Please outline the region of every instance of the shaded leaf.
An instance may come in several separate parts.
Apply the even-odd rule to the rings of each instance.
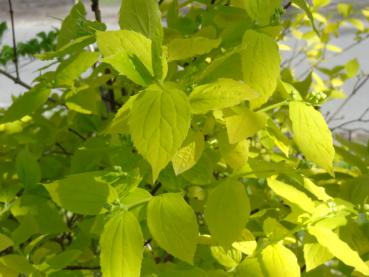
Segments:
[[[205,219],[208,225],[211,234],[218,243],[225,248],[229,248],[233,242],[240,238],[242,230],[244,229],[249,217],[250,209],[250,203],[243,184],[236,181],[229,180],[218,185],[210,194],[207,201],[205,209]]]

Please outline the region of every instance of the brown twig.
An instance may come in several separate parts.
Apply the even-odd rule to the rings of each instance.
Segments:
[[[20,79],[18,62],[17,47],[15,31],[14,14],[12,3],[12,0],[8,0],[9,6],[9,10],[11,22],[12,37],[13,47],[13,56],[14,54],[13,60],[15,67],[16,77],[18,80]]]
[[[90,271],[100,270],[100,266],[89,267],[87,266],[80,266],[74,265],[76,266],[71,265],[73,266],[68,266],[63,269],[68,270],[92,270]]]
[[[99,0],[91,0],[91,8],[95,15],[95,17],[96,21],[101,22],[102,18],[101,17],[101,11],[99,5]]]
[[[287,10],[290,6],[291,8],[292,2],[292,1],[290,1],[284,5],[283,8],[285,10]]]
[[[367,108],[361,115],[359,118],[347,121],[336,126],[332,128],[332,132],[333,131],[337,129],[341,129],[346,126],[355,123],[369,123],[369,119],[365,119],[365,117],[368,113],[369,112],[369,108]]]
[[[300,74],[298,78],[302,78],[312,70],[312,68],[314,68],[321,64],[322,63],[334,58],[335,58],[350,50],[364,42],[368,39],[369,39],[369,35],[368,33],[365,37],[347,46],[341,51],[330,56],[325,58],[322,58],[318,60],[310,66],[310,67]],[[307,58],[304,57],[302,61],[299,62],[299,64]],[[294,65],[297,66],[298,64]]]
[[[369,75],[367,75],[361,80],[359,77],[354,87],[352,92],[342,103],[333,113],[327,121],[328,123],[332,121],[341,111],[349,102],[357,93],[369,80]]]
[[[162,185],[159,181],[158,184],[157,182],[153,188],[152,187],[151,194],[154,195],[155,195],[161,187]]]
[[[0,70],[0,74],[5,76],[10,79],[15,83],[22,86],[27,89],[31,89],[31,86],[21,80],[18,76],[14,76],[7,72],[1,69]]]

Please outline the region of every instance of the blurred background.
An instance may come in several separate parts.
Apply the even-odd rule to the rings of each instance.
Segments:
[[[346,82],[343,88],[346,95],[351,96],[349,100],[339,99],[331,101],[323,106],[323,113],[329,118],[339,110],[329,122],[334,131],[339,131],[358,140],[365,140],[369,135],[369,85],[368,77],[369,67],[369,40],[368,36],[358,42],[354,39],[358,27],[353,24],[346,24],[342,30],[340,36],[331,43],[337,47],[329,59],[324,62],[325,66],[341,65],[355,58],[360,62],[362,79],[354,78]],[[37,36],[41,39],[52,39],[53,34],[49,32],[57,29],[75,1],[71,0],[12,0],[15,22],[16,37],[17,43],[28,42]],[[292,66],[296,72],[296,76],[306,77],[309,66],[306,59],[301,54],[306,46],[292,35],[284,43],[290,47],[290,51],[282,51],[284,65]],[[12,100],[12,95],[18,95],[27,89],[16,84],[10,79],[0,74],[0,107],[6,107],[10,105]],[[100,6],[103,22],[107,23],[108,29],[118,29],[117,16],[121,0],[100,0]],[[29,56],[19,60],[19,71],[20,77],[26,84],[31,84],[33,79],[38,75],[38,69],[45,64]],[[0,41],[0,49],[5,45],[12,45],[12,39],[11,26],[8,0],[0,0],[0,22],[6,22],[8,29],[4,33]],[[342,2],[349,3],[350,1],[332,1],[328,6],[324,7],[321,13],[332,14],[337,13],[337,3]],[[359,1],[351,1],[357,11],[369,6],[369,0],[361,0]],[[16,73],[12,62],[5,65],[0,64],[0,68],[12,74]],[[88,16],[93,19],[94,15],[90,7],[92,1],[85,1]],[[367,24],[364,28],[368,28],[368,20],[363,17],[363,21]],[[333,16],[332,20],[340,20]]]

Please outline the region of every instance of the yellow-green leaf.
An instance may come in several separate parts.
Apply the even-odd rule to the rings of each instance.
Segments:
[[[358,253],[349,247],[349,245],[340,239],[337,234],[327,228],[315,226],[308,227],[308,232],[316,238],[320,245],[328,249],[329,252],[340,260],[344,263],[355,268],[356,270],[365,275],[369,275],[369,268],[367,264],[361,259]]]
[[[247,229],[243,229],[242,232],[241,239],[237,240],[237,241],[232,243],[232,247],[238,250],[247,255],[252,255],[257,247],[257,243],[253,234]]]
[[[173,85],[168,84],[163,86],[152,85],[139,95],[133,104],[129,119],[129,126],[134,144],[139,152],[150,164],[152,168],[152,174],[153,180],[156,180],[160,172],[169,162],[174,156],[176,152],[182,144],[186,137],[190,126],[190,107],[187,95]]]
[[[250,204],[244,185],[237,181],[227,180],[220,184],[210,193],[205,209],[205,219],[211,234],[215,240],[222,246],[226,248],[230,247],[234,241],[238,240],[241,236],[242,230],[244,229],[249,217],[250,209]]]
[[[243,0],[243,7],[251,18],[261,25],[268,25],[273,15],[276,11],[277,9],[281,7],[281,0]]]
[[[316,239],[309,235],[307,235],[304,240],[303,250],[306,267],[306,271],[308,272],[325,263],[333,258],[333,255],[329,252],[327,248],[319,244],[316,240]]]
[[[249,152],[249,148],[250,144],[249,140],[244,139],[237,143],[233,144],[229,143],[227,134],[223,131],[218,138],[219,148],[221,153],[224,160],[230,167],[234,169],[238,169],[245,165],[248,160]]]
[[[163,33],[163,29],[161,19],[161,14],[158,1],[154,0],[124,0],[121,5],[119,23],[121,29],[128,30],[143,34],[146,37],[152,40],[151,51],[146,53],[152,55],[153,65],[153,70],[154,74],[157,79],[165,79],[167,68],[164,52],[162,47]]]
[[[172,160],[172,162],[175,174],[178,175],[186,171],[194,166],[201,156],[205,146],[203,134],[190,131],[184,143],[181,148],[177,151]]]
[[[78,54],[62,62],[57,69],[55,75],[55,79],[56,85],[61,86],[65,85],[70,86],[74,85],[75,80],[79,78],[80,75],[89,69],[92,65],[96,63],[100,53],[87,51],[83,51]]]
[[[104,131],[104,133],[113,134],[122,134],[129,133],[128,121],[129,117],[130,109],[131,111],[134,102],[138,95],[139,94],[132,96],[131,96],[117,112],[114,117],[113,119]]]
[[[255,258],[248,258],[244,259],[240,265],[237,268],[235,272],[235,277],[265,277],[265,276],[262,270],[261,265],[258,259],[254,257]]]
[[[198,227],[195,214],[191,207],[185,202],[181,194],[171,193],[168,193],[152,198],[148,205],[147,216],[147,223],[154,240],[159,244],[159,246],[172,255],[182,260],[191,264],[193,263],[193,258],[197,247],[198,237]]]
[[[100,213],[104,206],[108,201],[109,194],[110,192],[108,184],[98,180],[98,177],[102,176],[102,172],[87,172],[79,174],[70,175],[63,179],[55,181],[49,184],[45,185],[45,187],[48,191],[53,201],[62,207],[69,211],[81,214],[92,215]]]
[[[354,60],[351,60],[347,63],[345,65],[345,69],[346,73],[349,78],[355,77],[359,72],[360,68],[360,65],[357,59],[352,59]]]
[[[211,39],[204,37],[193,37],[191,38],[177,38],[170,41],[168,45],[168,61],[181,60],[187,59],[192,57],[201,55],[205,54],[209,52],[213,49],[218,47],[221,41],[218,39]]]
[[[116,214],[106,223],[100,241],[101,252],[100,257],[103,277],[139,277],[141,270],[141,263],[143,256],[144,241],[140,226],[135,216],[131,213],[127,211]]]
[[[127,30],[131,30],[142,34],[148,38],[153,40],[157,40],[161,43],[162,38],[163,34],[163,30],[161,20],[161,15],[158,3],[156,0],[126,0],[122,1],[122,5],[120,11],[119,26],[120,24],[121,29]]]
[[[271,37],[265,34],[250,30],[245,33],[243,40],[243,48],[241,52],[242,58],[242,62],[243,78],[245,82],[257,91],[260,95],[260,97],[251,101],[251,107],[256,108],[267,102],[274,92],[277,86],[277,81],[280,74],[280,58],[278,46],[275,40]]]
[[[304,188],[314,195],[317,199],[321,200],[326,202],[332,200],[333,198],[327,194],[324,188],[316,185],[310,179],[306,178],[304,178]]]
[[[146,86],[152,81],[153,71],[153,65],[151,53],[152,43],[150,39],[139,33],[127,30],[121,30],[119,31],[97,32],[96,38],[100,50],[104,57],[103,61],[110,64],[121,74],[126,76],[139,85]]]
[[[228,268],[235,268],[240,262],[242,258],[242,253],[236,249],[230,249],[226,250],[222,247],[218,246],[211,246],[210,248],[212,256],[213,256],[216,261],[220,264]]]
[[[309,6],[306,0],[293,0],[292,2],[302,9],[306,14],[310,21],[313,29],[318,36],[320,36],[319,32],[315,24],[314,18]]]
[[[261,129],[265,126],[267,118],[263,113],[254,112],[246,108],[238,108],[234,110],[235,112],[225,118],[227,130],[228,135],[229,143],[234,144],[239,142],[249,137],[253,136]]]
[[[261,255],[262,267],[265,277],[300,277],[300,268],[296,257],[294,253],[280,243],[277,244],[269,245],[262,251]]]
[[[268,186],[279,196],[291,203],[297,206],[303,210],[309,213],[311,213],[314,211],[315,207],[313,200],[309,197],[303,192],[292,186],[276,180],[274,179],[269,178],[268,181]]]
[[[335,153],[331,131],[329,129],[321,113],[310,106],[302,102],[290,102],[289,109],[289,115],[292,122],[292,128],[295,142],[301,151],[307,158],[326,170],[333,175],[333,161]]]
[[[230,79],[218,79],[217,81],[209,84],[198,86],[193,90],[189,97],[191,105],[191,109],[193,113],[198,114],[205,113],[211,110],[215,110],[222,109],[229,107],[235,106],[246,100],[254,99],[258,97],[258,93],[246,84],[241,82]]]

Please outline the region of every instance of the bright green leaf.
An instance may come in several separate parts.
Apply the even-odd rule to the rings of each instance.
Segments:
[[[163,30],[161,20],[161,15],[157,0],[126,0],[122,1],[122,5],[120,11],[120,17],[119,22],[121,29],[134,31],[142,34],[148,38],[153,40],[157,40],[161,42],[163,34]]]
[[[140,277],[141,265],[143,254],[144,241],[140,226],[135,216],[129,212],[125,211],[116,214],[108,221],[104,227],[104,230],[101,236],[100,241],[101,252],[100,257],[101,261],[102,273],[104,277]]]
[[[171,84],[167,84],[164,86],[153,85],[146,89],[142,94],[138,96],[133,105],[129,119],[129,125],[133,141],[138,151],[150,164],[152,168],[152,174],[153,180],[156,180],[160,172],[174,156],[176,152],[182,144],[186,137],[190,126],[190,106],[186,94]]]
[[[94,34],[98,30],[105,30],[105,25],[99,22],[94,22],[86,20],[86,11],[82,2],[78,0],[71,10],[69,14],[64,20],[62,24],[59,32],[58,39],[57,48],[60,49],[75,40],[81,37]]]
[[[249,256],[252,255],[257,247],[257,243],[254,236],[248,229],[243,229],[242,232],[241,239],[237,241],[232,243],[232,247],[236,249]]]
[[[274,39],[268,35],[251,30],[249,30],[244,35],[242,44],[243,48],[241,52],[242,58],[242,68],[244,81],[253,88],[260,94],[260,97],[251,101],[252,108],[256,108],[267,102],[274,92],[277,86],[277,81],[280,74],[280,58],[278,46]]]
[[[73,85],[75,80],[83,73],[89,69],[92,65],[96,63],[99,53],[95,52],[82,51],[78,54],[66,60],[61,63],[56,71],[55,80],[56,78],[56,84],[60,86],[61,85],[69,85],[69,86]]]
[[[265,277],[300,277],[300,268],[296,257],[294,253],[280,243],[277,244],[273,244],[268,246],[262,251],[261,255],[262,267]]]
[[[306,178],[304,178],[304,188],[314,195],[317,199],[321,200],[326,202],[332,200],[333,198],[327,194],[324,188],[316,185],[310,179]]]
[[[292,2],[302,9],[306,14],[310,21],[313,29],[318,36],[320,36],[319,31],[316,26],[315,23],[313,15],[308,4],[306,0],[293,0]]]
[[[315,207],[314,203],[310,197],[309,197],[303,192],[292,186],[276,180],[274,179],[269,178],[268,181],[268,186],[279,196],[291,203],[297,206],[303,210],[309,213],[311,213],[314,211]]]
[[[357,59],[352,59],[354,60],[351,60],[347,63],[345,64],[345,68],[347,76],[350,78],[354,77],[358,74],[360,69],[360,65]]]
[[[310,106],[302,102],[290,102],[289,109],[289,115],[292,122],[292,128],[295,142],[299,148],[306,157],[332,174],[333,174],[333,165],[332,165],[335,153],[331,131],[329,129],[321,113]]]
[[[167,193],[160,196],[155,197],[149,202],[147,213],[147,224],[154,239],[159,245],[162,248],[172,255],[191,264],[193,263],[193,258],[196,250],[198,238],[198,227],[195,214],[191,207],[186,203],[180,194],[171,193]]]
[[[277,9],[281,7],[281,0],[243,0],[243,6],[250,17],[261,25],[265,25],[269,24],[270,21]]]
[[[324,247],[333,255],[346,264],[353,267],[358,271],[365,275],[369,275],[369,268],[367,264],[361,259],[358,253],[350,248],[348,244],[347,244],[338,237],[337,234],[327,228],[314,226],[308,227],[308,232],[316,238],[320,245]]]
[[[103,61],[110,64],[121,74],[126,76],[139,85],[146,86],[152,81],[153,71],[151,52],[152,43],[150,39],[139,33],[127,30],[122,30],[118,31],[97,32],[97,43],[101,52],[104,57]]]
[[[197,133],[190,131],[186,139],[181,148],[177,151],[172,160],[172,162],[175,174],[178,175],[191,168],[195,165],[201,156],[205,146],[204,139],[203,135],[201,133]]]
[[[218,261],[218,263],[228,268],[235,268],[240,262],[242,258],[242,256],[241,252],[235,249],[224,250],[224,248],[219,246],[211,246],[210,248],[212,256],[214,257],[214,259]]]
[[[253,136],[261,129],[265,126],[267,118],[263,113],[254,112],[246,108],[239,108],[235,109],[235,113],[225,118],[227,130],[228,135],[229,143],[234,144],[239,142],[249,137]]]
[[[265,275],[263,273],[259,260],[256,258],[247,258],[242,261],[242,262],[237,268],[235,273],[235,277],[246,277],[244,276],[251,277],[265,277]]]
[[[304,240],[304,247],[303,245],[304,256],[306,267],[306,271],[308,272],[325,263],[333,258],[333,255],[323,246],[318,243],[314,238],[310,236],[306,236]]]
[[[134,102],[137,97],[137,95],[133,95],[135,96],[130,97],[126,103],[118,110],[113,119],[106,129],[105,128],[104,133],[113,134],[120,134],[129,133],[128,120],[130,111],[132,108]]]
[[[245,165],[248,160],[249,152],[249,148],[250,144],[249,140],[244,139],[237,143],[233,144],[229,143],[227,134],[224,132],[222,132],[218,139],[219,147],[221,153],[224,160],[231,168],[235,169],[235,170],[240,168]]]
[[[162,46],[163,36],[163,29],[161,19],[161,14],[157,0],[124,0],[120,10],[120,15],[119,22],[121,29],[134,31],[142,34],[153,41],[149,53],[151,54],[153,61],[153,71],[155,76],[159,79],[165,78],[166,72],[166,62],[161,63],[164,57]]]
[[[233,79],[218,79],[217,81],[212,83],[199,86],[194,89],[190,95],[191,109],[193,113],[198,114],[205,113],[212,110],[224,109],[225,108],[235,106],[239,104],[244,101],[254,99],[258,97],[258,93],[257,93],[251,88],[247,84],[232,80]]]

